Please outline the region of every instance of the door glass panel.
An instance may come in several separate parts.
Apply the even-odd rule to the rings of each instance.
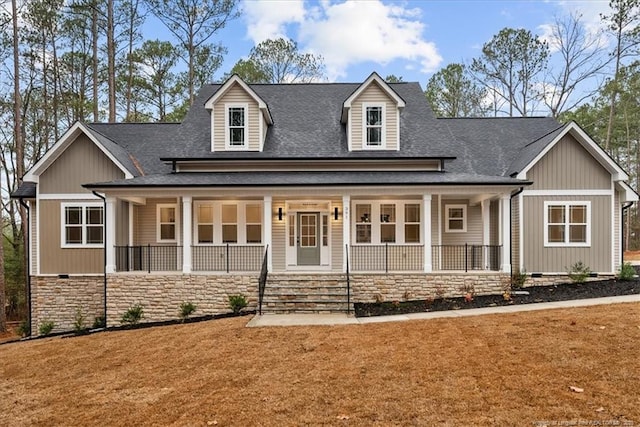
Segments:
[[[317,247],[316,236],[317,227],[316,220],[316,214],[301,214],[300,217],[301,224],[300,225],[301,236],[300,237],[301,247]]]

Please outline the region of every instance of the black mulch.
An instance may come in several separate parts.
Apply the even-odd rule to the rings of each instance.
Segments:
[[[463,297],[451,298],[437,298],[433,300],[385,301],[378,303],[354,303],[355,317],[363,317],[424,312],[488,307],[572,300],[625,295],[640,294],[640,279],[628,281],[606,280],[589,282],[581,284],[575,284],[571,283],[546,286],[527,287],[521,290],[513,290],[509,298],[505,298],[502,294],[498,295],[474,296],[472,300],[468,300]],[[522,290],[528,294],[522,294]]]

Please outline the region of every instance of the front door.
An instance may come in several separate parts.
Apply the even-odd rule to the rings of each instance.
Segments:
[[[298,232],[297,245],[297,265],[320,265],[320,214],[316,212],[310,213],[297,213]]]

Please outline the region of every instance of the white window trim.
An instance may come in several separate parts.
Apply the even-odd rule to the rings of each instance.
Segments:
[[[179,214],[178,205],[174,203],[163,203],[156,205],[156,241],[159,243],[176,243],[178,235],[179,229]],[[161,231],[160,212],[162,208],[174,208],[175,214],[174,235],[174,239],[161,239]]]
[[[265,226],[263,222],[264,212],[264,205],[263,200],[231,201],[222,200],[199,200],[194,202],[192,229],[193,242],[193,246],[217,246],[228,244],[222,241],[222,205],[236,205],[236,223],[225,223],[228,224],[235,224],[237,228],[237,243],[227,243],[231,246],[235,245],[248,246],[265,246]],[[214,239],[213,243],[199,243],[198,230],[199,221],[197,216],[198,208],[204,205],[212,206],[213,210],[213,227]],[[246,218],[246,205],[259,205],[261,210],[261,243],[246,243],[246,226],[259,223],[247,223]]]
[[[591,247],[591,201],[544,201],[544,228],[543,232],[544,236],[544,247]],[[548,230],[549,222],[548,207],[551,206],[564,206],[565,210],[565,226],[570,225],[568,213],[568,208],[571,206],[586,206],[586,242],[568,242],[568,227],[565,228],[565,242],[549,242],[548,237]]]
[[[387,244],[390,246],[396,245],[405,246],[423,246],[422,228],[425,227],[424,221],[430,221],[431,219],[423,219],[422,207],[420,207],[420,222],[412,222],[408,224],[420,224],[420,242],[406,242],[405,235],[405,223],[404,208],[406,204],[420,204],[420,201],[411,199],[375,200],[368,200],[352,199],[350,209],[352,214],[350,220],[351,231],[350,238],[353,246],[382,245]],[[395,243],[390,243],[381,242],[381,225],[383,224],[380,218],[380,208],[382,204],[394,204],[396,211],[396,218],[395,223],[386,223],[395,225],[396,233],[396,239]],[[361,242],[357,242],[357,224],[366,224],[371,226],[371,242],[367,243]],[[365,223],[360,221],[356,214],[356,205],[367,204],[371,205],[370,221]]]
[[[365,150],[382,150],[386,149],[386,107],[385,103],[369,102],[363,102],[362,107],[362,148]],[[382,116],[381,137],[381,145],[369,145],[367,139],[367,107],[380,107]]]
[[[467,233],[467,224],[468,218],[467,205],[463,204],[445,204],[445,213],[444,217],[445,223],[445,232],[450,233]],[[450,229],[450,209],[458,209],[462,208],[463,212],[463,219],[462,217],[463,225],[463,229]]]
[[[61,240],[60,238],[61,248],[103,248],[105,239],[105,219],[104,204],[100,202],[64,202],[60,204],[61,208],[61,216],[60,220],[61,226]],[[82,228],[82,237],[83,243],[79,244],[66,244],[66,221],[65,208],[68,207],[82,207],[82,224],[80,225]],[[103,221],[102,225],[103,231],[103,243],[86,243],[87,234],[86,230],[87,226],[86,221],[86,207],[99,207],[103,209]]]
[[[224,121],[225,135],[225,149],[233,151],[234,150],[239,150],[241,151],[248,150],[249,146],[249,103],[227,103],[224,105],[225,111]],[[242,145],[230,145],[230,133],[229,116],[231,108],[244,108],[244,144]]]
[[[209,201],[198,201],[194,203],[192,226],[193,226],[193,237],[192,241],[194,246],[212,246],[215,244],[216,234],[216,207],[214,203]],[[212,225],[213,231],[213,242],[210,243],[208,242],[203,243],[199,242],[199,225],[201,224],[199,218],[199,208],[203,206],[207,206],[211,207],[212,211],[212,223],[202,223],[205,225]]]

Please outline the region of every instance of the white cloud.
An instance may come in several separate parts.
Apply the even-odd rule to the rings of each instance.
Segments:
[[[243,4],[244,17],[247,24],[247,32],[249,37],[257,44],[267,39],[273,39],[281,37],[287,38],[285,28],[286,24],[303,22],[305,13],[303,0],[275,0],[265,1],[245,0]]]
[[[403,60],[410,61],[408,65],[417,66],[424,72],[431,72],[438,68],[442,60],[434,43],[426,40],[423,35],[425,25],[422,21],[421,9],[408,7],[409,3],[384,4],[381,0],[332,2],[328,0],[323,0],[319,3],[285,2],[267,2],[245,1],[244,8],[247,15],[248,36],[256,43],[268,38],[284,36],[287,24],[299,24],[298,42],[301,49],[323,56],[329,79],[334,80],[345,75],[348,67],[359,63],[371,61],[384,65],[395,60]]]

